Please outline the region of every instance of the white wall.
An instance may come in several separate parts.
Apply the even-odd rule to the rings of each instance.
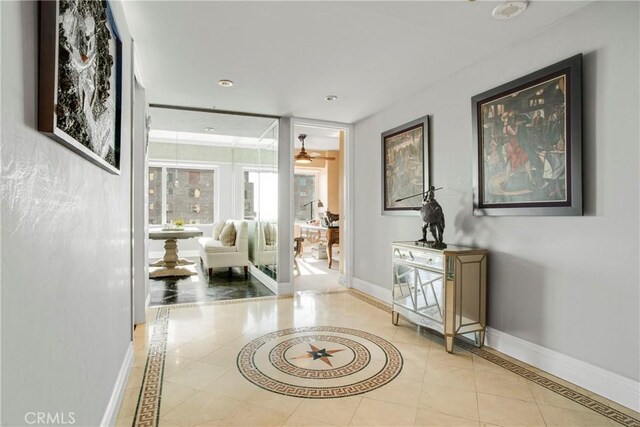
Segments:
[[[121,175],[110,174],[36,130],[38,2],[1,2],[2,16],[1,41],[2,128],[1,133],[1,246],[2,418],[1,425],[24,425],[27,411],[75,412],[76,425],[95,426],[100,424],[107,408],[122,364],[131,346],[130,257],[131,253],[130,218],[130,98],[131,87],[130,37],[120,3],[112,2],[123,43],[123,76]]]
[[[465,69],[356,124],[355,129],[355,246],[354,277],[390,289],[391,277],[390,243],[395,240],[414,240],[420,237],[419,217],[381,216],[380,133],[426,114],[432,115],[432,166],[435,185],[445,187],[436,194],[447,218],[445,242],[480,246],[490,249],[490,271],[488,310],[490,327],[635,380],[639,379],[640,344],[639,275],[639,176],[638,172],[639,144],[638,119],[640,114],[638,89],[639,57],[638,2],[598,2],[553,26]],[[471,97],[580,52],[584,53],[583,89],[584,113],[583,169],[585,213],[584,217],[472,217],[472,161]]]
[[[132,157],[133,161],[132,176],[133,207],[132,211],[133,233],[133,296],[134,324],[141,324],[146,322],[146,310],[149,291],[149,264],[147,260],[149,243],[148,232],[148,218],[149,214],[148,203],[148,180],[147,131],[146,127],[148,112],[145,90],[136,78],[134,85],[133,118],[133,132]]]

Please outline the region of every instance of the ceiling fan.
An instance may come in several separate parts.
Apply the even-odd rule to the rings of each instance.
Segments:
[[[319,160],[334,160],[337,158],[333,157],[321,156],[320,153],[312,153],[310,154],[305,151],[304,141],[307,136],[306,134],[300,134],[298,137],[302,144],[302,147],[300,152],[294,156],[294,161],[297,163],[310,163],[314,160],[318,159]]]

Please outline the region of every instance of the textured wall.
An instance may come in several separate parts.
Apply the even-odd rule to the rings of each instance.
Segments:
[[[421,234],[419,217],[381,216],[380,133],[424,115],[432,115],[432,161],[434,184],[446,188],[436,194],[448,220],[444,241],[490,248],[489,326],[636,380],[640,377],[638,364],[640,331],[639,306],[639,204],[638,143],[639,5],[635,2],[597,2],[543,31],[471,66],[357,124],[355,128],[355,247],[354,276],[389,289],[391,278],[390,242],[396,240],[414,240]],[[580,52],[584,53],[584,154],[583,165],[585,217],[472,217],[472,160],[471,97]]]
[[[1,135],[1,298],[2,356],[1,362],[2,410],[2,425],[24,425],[25,412],[75,412],[76,425],[100,425],[131,339],[130,264],[130,74],[129,35],[119,2],[112,2],[124,45],[121,175],[110,174],[36,130],[38,2],[2,2]]]

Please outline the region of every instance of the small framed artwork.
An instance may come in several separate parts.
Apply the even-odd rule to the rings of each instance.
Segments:
[[[472,98],[472,110],[475,154],[474,159],[474,215],[582,215],[582,152],[582,102],[581,85],[582,55],[580,54],[478,95]]]
[[[382,215],[411,215],[422,206],[422,197],[409,197],[423,193],[428,186],[429,172],[429,125],[428,116],[424,116],[403,125],[382,133],[382,176],[383,198]]]
[[[40,16],[39,57],[38,130],[90,161],[115,175],[120,173],[120,144],[122,80],[122,45],[109,3],[104,1],[59,0],[43,1],[39,2]]]

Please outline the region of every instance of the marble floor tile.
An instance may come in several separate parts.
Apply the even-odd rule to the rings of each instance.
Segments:
[[[309,419],[294,415],[291,415],[283,425],[285,426],[306,427],[313,427],[320,426],[318,427],[327,426],[333,426],[333,424],[322,422],[317,420]]]
[[[440,369],[430,369],[428,365],[422,381],[426,384],[448,386],[476,392],[476,382],[474,372],[474,370],[462,368]]]
[[[160,415],[161,417],[175,408],[181,403],[199,391],[190,387],[174,383],[168,381],[164,381],[162,386],[161,395],[161,400]]]
[[[545,426],[545,422],[539,409],[537,404],[533,401],[520,400],[499,396],[477,393],[478,406],[480,421],[505,426]]]
[[[202,424],[203,427],[207,425],[242,426],[242,427],[251,426],[279,426],[285,423],[290,415],[284,411],[272,408],[269,408],[248,402],[242,402],[239,406],[234,409],[227,417],[225,417],[222,423],[210,424],[206,423]]]
[[[474,371],[475,376],[476,390],[481,393],[490,394],[522,400],[535,401],[526,380],[518,376],[498,374],[491,371]]]
[[[363,398],[349,425],[358,426],[413,426],[414,424],[417,409],[386,402],[365,398]]]
[[[465,389],[443,385],[436,385],[423,382],[423,386],[420,398],[419,409],[420,409],[466,419],[475,420],[479,419],[478,411],[477,394],[475,391],[470,391]]]
[[[198,389],[202,389],[226,373],[230,369],[227,367],[221,367],[196,361],[185,368],[165,377],[165,381],[171,382]]]
[[[187,425],[192,426],[199,425],[214,420],[222,420],[228,416],[232,411],[242,403],[241,401],[232,399],[202,391],[198,391],[186,399],[160,418],[178,425]]]
[[[590,426],[597,427],[610,426],[611,424],[607,418],[599,414],[595,413],[576,410],[541,404],[538,405],[547,426]]]
[[[393,326],[383,303],[367,300],[353,291],[337,290],[331,293],[305,292],[289,298],[269,297],[261,299],[212,302],[200,305],[164,307],[148,310],[148,324],[139,326],[134,333],[134,357],[130,376],[116,421],[117,425],[136,425],[142,419],[156,419],[159,426],[333,425],[512,426],[516,425],[603,426],[618,425],[594,408],[610,416],[620,416],[627,426],[640,425],[637,413],[491,349],[479,349],[458,343],[452,355],[446,352],[442,337],[402,320],[399,326]],[[570,393],[558,394],[550,389],[582,392],[582,406]],[[145,405],[137,405],[143,386]]]
[[[420,400],[420,396],[422,385],[422,381],[413,381],[401,379],[397,379],[382,387],[369,392],[364,395],[367,399],[370,399],[393,403],[413,408],[417,408]]]
[[[471,420],[452,416],[426,410],[419,409],[417,412],[414,426],[435,427],[478,427],[480,423],[476,420]]]
[[[273,392],[262,389],[258,389],[249,395],[245,397],[244,402],[246,402],[267,408],[274,409],[287,414],[289,416],[299,407],[303,400],[303,399],[281,395]]]
[[[312,399],[304,400],[294,413],[294,415],[301,417],[329,423],[340,426],[348,425],[359,406],[362,399],[362,396],[356,396],[337,399]]]
[[[540,405],[546,405],[569,409],[590,413],[594,413],[592,410],[578,403],[572,401],[550,390],[529,381],[528,385],[536,402]]]

